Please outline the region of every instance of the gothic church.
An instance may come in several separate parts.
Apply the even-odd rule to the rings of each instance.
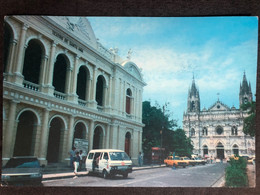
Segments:
[[[183,119],[183,128],[187,136],[191,138],[194,148],[193,153],[204,157],[205,156],[221,159],[227,158],[234,154],[237,154],[242,156],[246,155],[251,156],[255,155],[255,139],[243,133],[243,119],[248,116],[247,112],[233,106],[230,108],[218,99],[210,108],[201,110],[200,107],[200,97],[198,88],[193,77],[192,85],[189,90],[187,104],[187,110],[184,114]],[[245,72],[244,74],[242,84],[240,84],[239,102],[241,107],[242,103],[252,102],[253,98],[252,95],[250,81],[248,84],[246,77]]]

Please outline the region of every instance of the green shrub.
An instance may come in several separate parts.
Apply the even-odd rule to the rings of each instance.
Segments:
[[[226,168],[226,178],[225,176],[226,182],[226,186],[231,187],[244,187],[248,185],[248,182],[246,170],[247,163],[246,159],[245,159],[241,157],[237,157],[239,158],[230,159],[230,166]]]

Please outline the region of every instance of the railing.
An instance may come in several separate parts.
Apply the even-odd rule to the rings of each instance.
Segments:
[[[66,98],[66,94],[56,91],[54,91],[54,96],[59,99],[65,100]]]
[[[87,102],[83,100],[79,99],[78,100],[78,104],[81,106],[86,106]]]
[[[105,48],[102,44],[98,43],[98,50],[102,55],[106,57],[112,61],[114,61],[115,56],[116,55],[109,50],[110,49]]]
[[[126,117],[132,119],[132,115],[130,114],[126,113]]]
[[[34,83],[32,83],[28,81],[23,81],[23,83],[24,87],[30,90],[37,91],[39,91],[39,85]]]

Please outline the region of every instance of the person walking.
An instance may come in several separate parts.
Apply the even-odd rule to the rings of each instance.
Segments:
[[[79,167],[80,159],[79,152],[76,152],[76,156],[74,158],[74,175],[76,175],[72,178],[74,179],[78,177],[77,174],[77,173]]]
[[[83,160],[83,154],[82,150],[80,150],[79,155],[80,159],[79,166],[79,170],[83,169],[82,168]]]
[[[138,161],[139,166],[141,167],[143,162],[143,157],[141,152],[139,152]]]
[[[71,147],[73,148],[69,151],[70,159],[70,166],[73,170],[74,167],[73,162],[74,162],[74,158],[76,154],[75,150],[77,149],[75,147]]]

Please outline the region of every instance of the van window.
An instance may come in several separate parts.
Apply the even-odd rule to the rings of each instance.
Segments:
[[[130,160],[130,159],[126,153],[124,152],[109,152],[110,158],[112,160]]]
[[[93,159],[94,153],[89,153],[88,158],[89,159]]]
[[[104,153],[103,158],[103,159],[108,160],[109,159],[108,154],[109,153]]]

